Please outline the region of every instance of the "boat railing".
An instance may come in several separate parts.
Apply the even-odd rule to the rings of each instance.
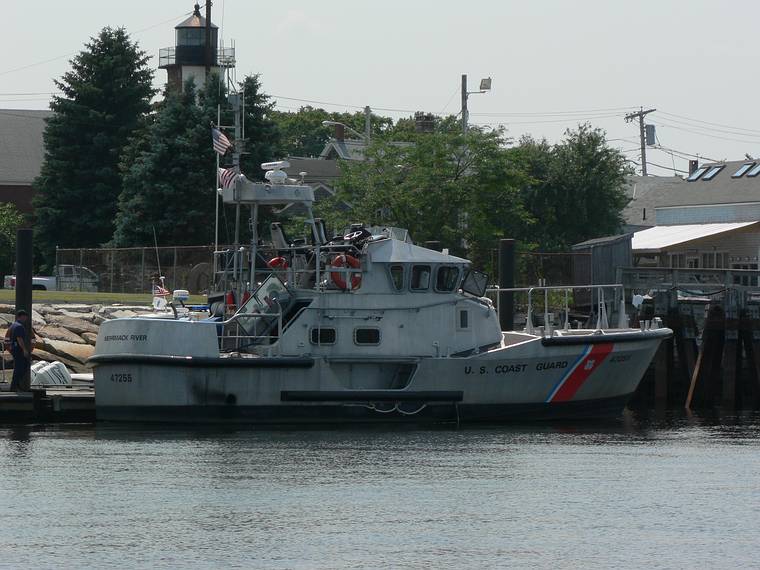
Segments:
[[[574,300],[577,293],[582,292],[589,297],[589,306],[595,306],[595,329],[610,329],[610,316],[617,311],[617,321],[614,328],[626,328],[628,324],[625,309],[625,290],[623,284],[602,284],[600,285],[556,286],[543,286],[512,288],[488,287],[485,294],[494,296],[497,314],[500,310],[500,301],[503,294],[522,294],[526,296],[526,319],[525,332],[532,334],[538,329],[534,322],[536,314],[536,304],[543,310],[539,313],[543,318],[543,332],[551,335],[555,314],[550,305],[559,301],[559,307],[564,317],[561,321],[564,329],[569,330],[571,322],[570,317],[571,304]]]
[[[276,341],[280,338],[283,330],[283,311],[264,313],[238,313],[226,320],[219,323],[221,331],[218,335],[220,348],[223,352],[235,352],[256,345],[262,345],[267,346],[267,356],[279,354],[279,345]],[[240,321],[251,318],[254,322],[254,331],[257,325],[256,320],[264,323],[263,334],[250,334]],[[275,323],[277,328],[269,331]]]

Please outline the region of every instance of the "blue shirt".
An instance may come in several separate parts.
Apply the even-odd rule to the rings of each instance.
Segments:
[[[26,340],[27,335],[24,325],[17,320],[9,326],[10,334],[9,336],[11,353],[15,356],[17,355],[23,354],[23,350],[19,344],[18,339]]]

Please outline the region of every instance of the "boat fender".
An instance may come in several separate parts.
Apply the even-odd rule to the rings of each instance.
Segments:
[[[228,291],[225,296],[225,310],[234,312],[236,309],[235,296],[233,291]]]
[[[356,258],[347,254],[339,254],[332,260],[331,265],[338,268],[349,267],[355,269],[359,269],[361,265],[360,261]],[[347,284],[344,272],[334,271],[331,274],[331,278],[337,287],[343,290],[347,290]],[[351,289],[354,290],[359,288],[361,284],[361,273],[351,273]]]
[[[287,261],[283,256],[278,256],[273,258],[267,262],[270,268],[275,269],[288,269],[289,266]]]

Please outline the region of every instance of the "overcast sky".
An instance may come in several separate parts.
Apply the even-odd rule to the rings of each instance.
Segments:
[[[745,1],[660,0],[618,1],[504,0],[457,2],[445,0],[386,0],[378,2],[340,0],[269,2],[250,0],[215,0],[212,16],[226,43],[236,42],[238,77],[260,72],[265,91],[275,96],[279,107],[288,110],[306,104],[292,99],[314,100],[327,110],[351,110],[367,105],[397,119],[419,109],[436,113],[458,113],[460,106],[460,75],[467,72],[472,89],[482,77],[493,77],[492,93],[470,96],[471,123],[494,125],[503,123],[514,138],[524,133],[559,141],[565,129],[585,120],[606,130],[611,141],[638,162],[638,125],[625,123],[622,115],[641,106],[658,108],[647,120],[656,125],[660,145],[682,154],[678,157],[653,148],[648,153],[651,174],[673,175],[673,168],[686,169],[685,152],[716,160],[742,160],[746,153],[760,157],[760,119],[756,113],[758,33],[760,3]],[[156,62],[159,48],[174,45],[173,27],[193,10],[192,0],[83,1],[26,0],[3,3],[5,26],[0,38],[0,108],[46,108],[54,80],[68,69],[68,59],[104,26],[124,26]],[[156,70],[156,86],[165,83],[165,71]]]

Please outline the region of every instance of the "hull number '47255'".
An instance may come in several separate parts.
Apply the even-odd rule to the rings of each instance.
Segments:
[[[111,375],[111,381],[121,383],[132,383],[132,377],[131,373],[115,373]]]

